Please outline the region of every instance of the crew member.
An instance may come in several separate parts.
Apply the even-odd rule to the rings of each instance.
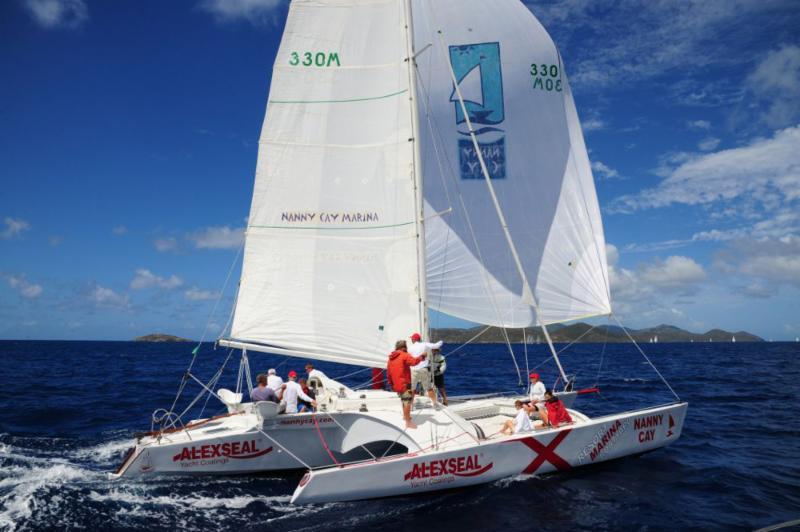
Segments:
[[[414,396],[411,390],[411,373],[410,368],[427,357],[424,353],[418,357],[414,357],[409,354],[407,350],[407,345],[405,340],[400,340],[396,342],[395,350],[389,356],[387,367],[387,375],[390,387],[396,392],[401,399],[404,419],[407,428],[417,429],[411,418],[411,408]]]
[[[545,402],[547,413],[547,422],[553,427],[557,427],[561,424],[572,423],[573,421],[562,401],[549,390],[545,391]]]
[[[258,386],[251,391],[251,401],[255,403],[259,401],[269,401],[277,403],[278,399],[274,390],[267,385],[267,376],[263,374],[259,374],[257,377]]]
[[[327,376],[320,370],[314,368],[313,364],[307,362],[305,369],[307,373],[307,377],[309,380],[313,378],[318,378],[321,382],[323,379],[327,379]]]
[[[305,393],[300,385],[296,382],[297,378],[297,373],[293,370],[288,373],[288,382],[284,383],[283,388],[282,399],[286,404],[286,413],[298,413],[298,398],[311,404],[315,409],[317,405],[316,401]]]
[[[433,373],[434,384],[442,398],[442,403],[448,406],[448,402],[446,394],[444,374],[446,367],[446,359],[441,353],[440,349],[432,349],[432,356],[431,365]]]
[[[282,387],[284,381],[281,377],[276,374],[276,371],[273,367],[268,370],[267,382],[267,386],[273,389],[277,394]]]
[[[547,412],[545,408],[545,396],[546,388],[538,373],[533,372],[529,374],[530,383],[529,404],[527,408],[528,413],[535,419],[537,417],[542,420],[546,425],[547,421]]]
[[[515,403],[515,408],[517,409],[517,413],[514,419],[508,420],[505,422],[501,431],[504,434],[515,434],[525,432],[529,432],[533,429],[527,412],[522,401],[518,399]]]
[[[418,364],[411,368],[411,390],[415,394],[419,385],[431,400],[432,404],[436,407],[437,401],[432,378],[429,366],[429,361],[427,357]],[[418,357],[423,354],[429,354],[431,349],[440,349],[444,341],[434,343],[422,342],[420,333],[415,333],[411,335],[411,345],[408,349],[408,352],[411,356]]]

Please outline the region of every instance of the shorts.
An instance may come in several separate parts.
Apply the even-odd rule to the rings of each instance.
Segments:
[[[412,402],[413,398],[413,395],[410,389],[402,392],[397,392],[397,394],[403,403],[408,403]]]
[[[444,375],[443,373],[439,375],[434,375],[434,383],[435,387],[440,389],[445,387]]]
[[[431,374],[429,368],[425,368],[418,370],[412,370],[412,382],[411,389],[415,391],[417,390],[418,385],[421,386],[423,391],[427,391],[433,389],[433,384],[431,380]]]

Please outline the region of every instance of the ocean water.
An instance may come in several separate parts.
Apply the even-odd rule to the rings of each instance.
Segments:
[[[647,454],[549,476],[520,476],[473,488],[401,498],[297,507],[288,504],[299,475],[240,477],[172,477],[143,482],[109,481],[105,475],[119,464],[134,431],[149,430],[152,410],[170,406],[182,374],[190,361],[192,345],[119,342],[64,342],[2,341],[0,351],[0,530],[31,530],[92,528],[98,530],[319,530],[348,528],[358,530],[597,530],[752,529],[800,518],[800,362],[800,343],[652,344],[642,346],[681,398],[690,404],[682,438],[670,446]],[[562,356],[568,371],[577,374],[578,388],[599,384],[601,394],[580,396],[573,407],[592,415],[670,402],[671,394],[644,359],[629,345],[584,344],[570,347]],[[505,345],[470,345],[448,358],[447,391],[452,394],[519,390],[516,371]],[[537,368],[547,384],[554,382],[557,370],[542,346],[528,346],[527,360],[522,346],[515,346],[520,367]],[[301,369],[305,361],[250,353],[253,373],[275,366],[280,373]],[[211,376],[227,354],[204,345],[193,372],[205,380]],[[219,386],[233,387],[238,367],[237,357],[229,362]],[[334,379],[358,368],[321,363],[316,365]],[[368,372],[343,378],[351,387],[365,382]],[[223,411],[213,398],[202,413],[207,416]],[[181,405],[200,389],[190,383]]]

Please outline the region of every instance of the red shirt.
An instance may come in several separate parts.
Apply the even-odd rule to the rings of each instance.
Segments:
[[[410,367],[415,365],[421,361],[421,357],[417,358],[413,357],[408,352],[398,350],[393,352],[389,356],[389,360],[387,366],[387,375],[390,386],[396,392],[401,393],[409,389],[411,384],[411,374]]]
[[[562,401],[558,399],[554,401],[547,401],[545,402],[548,418],[548,422],[554,427],[558,427],[559,424],[573,422],[567,410],[564,406]]]

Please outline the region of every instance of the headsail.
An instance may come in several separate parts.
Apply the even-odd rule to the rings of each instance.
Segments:
[[[246,344],[266,344],[282,351],[332,361],[369,366],[384,365],[388,348],[421,327],[414,186],[411,111],[403,0],[313,1],[294,0],[291,5],[285,31],[274,66],[268,106],[260,140],[255,186],[246,237],[243,270],[230,337]]]
[[[527,278],[531,284],[544,324],[610,313],[609,288],[603,231],[591,170],[570,88],[557,49],[548,34],[526,7],[516,0],[486,2],[479,0],[414,0],[415,44],[418,50],[430,44],[432,49],[417,57],[425,197],[432,213],[454,209],[438,222],[426,224],[429,307],[479,323],[520,328],[538,323],[533,309],[522,300],[522,283],[486,188],[466,122],[471,123]],[[466,121],[459,103],[454,101],[450,65],[462,91],[470,121]]]

